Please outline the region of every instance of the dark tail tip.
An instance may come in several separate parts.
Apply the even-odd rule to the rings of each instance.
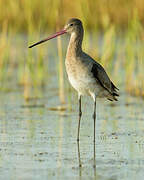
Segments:
[[[119,96],[120,95],[115,92],[111,95],[115,96]]]
[[[112,88],[115,90],[120,90],[114,85],[111,81]]]
[[[118,99],[114,97],[114,100],[117,101],[118,101]]]

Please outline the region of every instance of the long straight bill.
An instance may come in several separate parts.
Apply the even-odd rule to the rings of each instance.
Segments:
[[[37,45],[47,41],[61,35],[66,33],[66,30],[62,30],[58,32],[57,32],[54,34],[45,39],[42,40],[28,47],[31,48]]]

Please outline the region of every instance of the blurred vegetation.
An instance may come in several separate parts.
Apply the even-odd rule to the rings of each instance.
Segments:
[[[144,19],[144,4],[143,0],[77,0],[70,1],[66,0],[4,0],[0,0],[0,79],[0,90],[5,89],[6,82],[9,82],[10,89],[12,84],[11,78],[15,79],[15,82],[22,86],[24,89],[24,96],[28,101],[34,94],[31,88],[38,89],[35,87],[44,87],[50,75],[48,68],[50,58],[55,58],[59,57],[59,62],[55,69],[59,78],[59,94],[61,102],[65,102],[64,91],[64,87],[68,86],[64,81],[63,62],[65,50],[63,51],[61,39],[58,39],[57,44],[58,53],[55,53],[55,45],[50,47],[51,55],[50,55],[46,46],[40,46],[36,49],[30,50],[27,49],[28,44],[35,42],[51,32],[61,28],[69,18],[74,17],[80,18],[83,22],[86,31],[83,44],[85,51],[92,55],[96,60],[96,56],[101,58],[97,60],[107,69],[108,74],[110,74],[115,84],[124,85],[127,92],[131,93],[131,94],[144,97],[144,75],[143,71],[144,67],[144,31],[143,27]],[[47,62],[44,58],[48,58]],[[38,94],[37,89],[35,93]],[[53,52],[53,57],[51,57]]]
[[[0,23],[3,27],[3,24],[7,23],[8,27],[12,30],[18,31],[28,31],[30,23],[35,30],[40,26],[45,30],[49,28],[51,29],[56,28],[58,22],[61,25],[71,17],[77,17],[83,20],[87,29],[92,30],[96,27],[103,29],[108,20],[110,24],[115,24],[115,25],[123,28],[128,26],[129,21],[133,16],[134,10],[137,9],[138,14],[140,22],[144,22],[144,4],[143,0],[90,0],[92,1],[86,0],[75,0],[71,1],[67,0],[40,0],[42,1],[36,0],[0,0]]]

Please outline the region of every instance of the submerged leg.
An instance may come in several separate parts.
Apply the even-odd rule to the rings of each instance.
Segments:
[[[96,96],[94,99],[94,112],[93,116],[94,122],[94,163],[93,168],[94,166],[94,172],[95,170],[96,165],[95,158],[95,133],[96,119]]]
[[[94,123],[94,143],[95,141],[95,131],[96,119],[96,98],[95,96],[94,103],[94,111],[93,115]]]
[[[79,137],[80,127],[80,122],[82,114],[81,107],[81,95],[78,95],[79,105],[79,117],[78,128],[77,137],[77,141],[79,141]]]

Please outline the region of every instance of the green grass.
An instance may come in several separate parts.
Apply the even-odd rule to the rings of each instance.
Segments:
[[[86,52],[99,61],[106,69],[111,78],[116,84],[125,86],[126,91],[134,95],[140,96],[144,96],[144,75],[143,71],[144,67],[144,39],[142,19],[144,18],[143,9],[144,11],[142,0],[137,1],[135,0],[131,1],[117,0],[104,1],[99,0],[95,1],[81,0],[74,2],[64,0],[58,1],[46,0],[40,1],[36,0],[31,1],[27,0],[21,1],[0,0],[0,10],[1,14],[0,19],[0,43],[0,88],[1,90],[8,86],[11,87],[14,81],[15,84],[23,86],[24,90],[24,97],[28,100],[32,97],[36,97],[38,87],[44,87],[47,83],[49,76],[49,53],[53,54],[59,63],[55,67],[58,77],[59,96],[62,103],[65,102],[65,88],[69,88],[65,83],[64,77],[63,61],[65,56],[62,49],[63,43],[59,38],[57,41],[57,47],[49,43],[49,45],[43,45],[33,49],[27,49],[28,45],[39,40],[47,34],[51,34],[51,32],[60,29],[69,17],[79,17],[83,22],[86,31],[83,46]],[[99,41],[99,37],[103,37],[100,44]],[[100,31],[103,35],[101,36]]]
[[[139,18],[143,23],[144,15],[144,4],[143,0],[108,0],[110,1],[104,0],[74,0],[70,2],[66,0],[41,0],[43,1],[35,0],[12,0],[14,1],[8,0],[0,0],[0,13],[1,11],[0,21],[1,27],[5,24],[15,32],[28,32],[31,27],[34,31],[41,26],[43,32],[49,29],[53,29],[57,27],[57,25],[62,26],[65,21],[72,17],[78,17],[83,20],[86,28],[90,30],[99,28],[104,29],[107,24],[109,23],[119,27],[126,28],[128,25],[130,19],[132,19],[135,9],[137,9]]]

